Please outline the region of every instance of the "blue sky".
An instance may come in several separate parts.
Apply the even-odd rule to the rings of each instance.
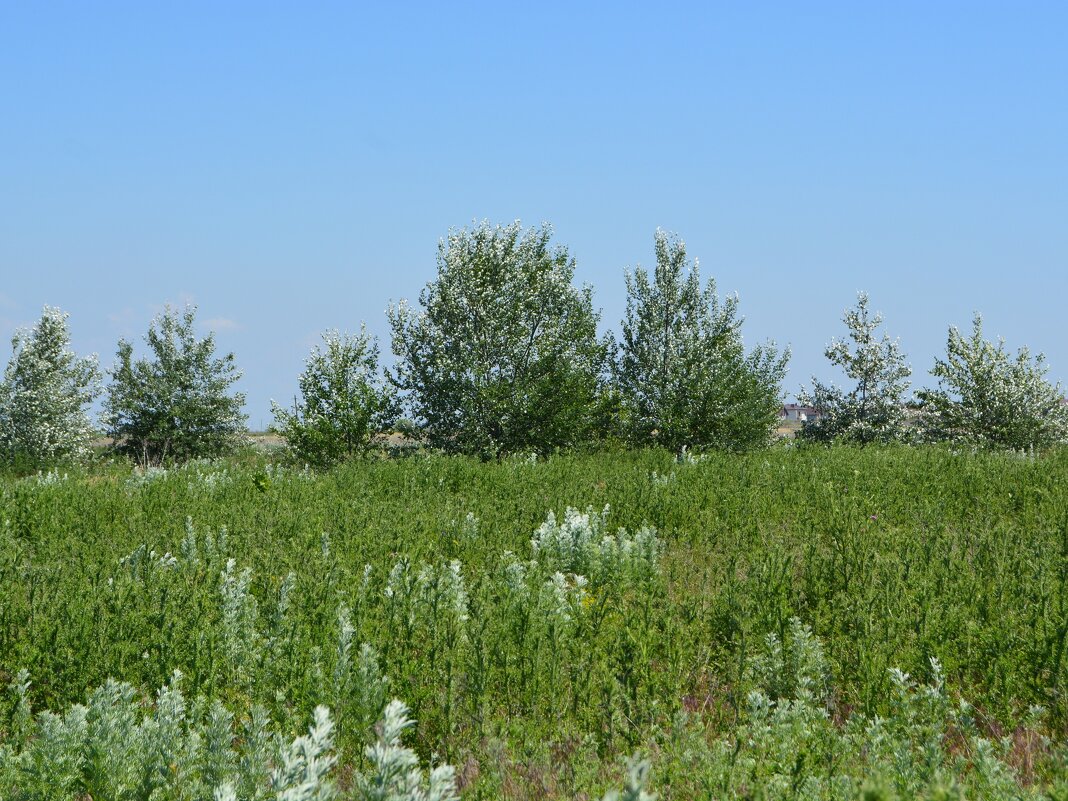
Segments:
[[[973,310],[984,313],[987,333],[1047,354],[1053,380],[1068,382],[1068,340],[1063,323],[1068,274],[1068,4],[1051,2],[534,4],[22,3],[0,1],[0,337],[36,320],[44,303],[68,310],[76,348],[111,364],[119,336],[139,340],[162,304],[190,301],[243,369],[251,426],[269,422],[269,399],[291,399],[303,359],[323,329],[369,327],[389,347],[384,309],[391,299],[412,298],[435,276],[436,243],[448,230],[481,219],[550,223],[578,261],[578,280],[594,284],[605,327],[620,330],[625,265],[652,264],[655,228],[677,231],[722,292],[739,292],[747,342],[773,339],[794,349],[787,393],[813,376],[835,377],[821,353],[859,289],[866,289],[914,364],[917,385],[944,347],[948,325],[969,326]]]

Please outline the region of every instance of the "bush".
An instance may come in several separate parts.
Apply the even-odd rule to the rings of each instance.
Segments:
[[[182,314],[169,307],[151,323],[146,338],[151,358],[133,360],[133,346],[126,339],[119,342],[116,365],[111,372],[112,382],[108,387],[103,418],[109,435],[115,439],[115,447],[146,465],[163,463],[167,461],[219,455],[231,450],[245,429],[244,393],[229,394],[231,387],[241,376],[234,363],[233,353],[216,358],[214,334],[198,340],[194,331],[196,307],[188,306]]]
[[[481,225],[452,232],[438,247],[438,279],[428,284],[420,296],[421,312],[402,302],[389,308],[393,349],[399,359],[393,377],[432,447],[489,458],[517,452],[545,453],[582,442],[594,434],[600,375],[607,351],[596,335],[598,316],[592,305],[592,289],[572,286],[575,264],[565,248],[550,246],[551,226],[523,230],[518,221],[506,226]]]
[[[301,401],[295,400],[291,411],[273,402],[274,427],[285,439],[298,458],[322,468],[370,450],[376,435],[391,423],[394,410],[394,391],[378,375],[378,343],[362,329],[357,336],[330,331],[323,334],[323,347],[316,346],[306,361],[306,367],[299,380]]]
[[[641,266],[626,275],[628,302],[615,378],[625,435],[635,444],[660,444],[677,452],[687,448],[714,447],[738,451],[767,444],[781,405],[781,385],[790,353],[779,353],[772,343],[757,347],[745,355],[736,295],[719,300],[713,279],[702,289],[697,261],[688,271],[684,243],[659,230],[655,234],[657,264],[652,279]]]
[[[76,459],[87,454],[94,432],[87,409],[99,392],[100,377],[95,355],[79,359],[69,347],[70,341],[66,314],[56,308],[45,306],[40,319],[32,329],[16,331],[12,341],[13,354],[6,367],[0,390],[0,451],[6,461],[33,467],[65,459]]]
[[[1027,347],[1019,349],[1015,358],[1011,358],[1002,339],[995,345],[983,339],[981,316],[974,316],[971,337],[964,337],[955,326],[949,329],[946,359],[937,359],[931,372],[938,380],[938,388],[919,392],[918,397],[922,405],[921,423],[925,436],[931,440],[954,441],[1012,449],[1044,448],[1068,439],[1068,407],[1062,402],[1063,390],[1059,385],[1052,385],[1045,379],[1048,369],[1041,353],[1033,360]]]

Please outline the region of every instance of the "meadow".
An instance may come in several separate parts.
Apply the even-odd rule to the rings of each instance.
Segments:
[[[1068,798],[1068,659],[1068,450],[1035,456],[917,447],[778,447],[750,454],[677,458],[656,450],[483,461],[430,455],[358,460],[319,474],[257,454],[145,472],[119,464],[0,480],[0,684],[10,687],[0,706],[0,797],[23,798],[393,798],[596,798],[615,787],[627,798],[931,798]],[[438,766],[418,791],[386,793],[383,764],[395,756],[411,774]],[[407,704],[410,727],[398,706],[377,726],[393,697]]]

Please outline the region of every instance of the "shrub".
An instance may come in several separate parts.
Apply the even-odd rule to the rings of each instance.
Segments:
[[[1068,407],[1062,402],[1063,390],[1059,385],[1052,385],[1045,379],[1048,369],[1041,353],[1033,359],[1026,347],[1020,349],[1015,358],[1010,357],[1001,338],[994,344],[983,339],[981,316],[974,316],[972,335],[966,338],[955,326],[949,329],[946,359],[937,359],[931,372],[938,380],[938,388],[917,393],[922,406],[921,424],[927,439],[956,441],[999,448],[1020,449],[1041,448],[1065,441],[1068,436]]]
[[[551,511],[545,522],[535,531],[532,546],[535,556],[546,564],[549,569],[587,577],[596,585],[647,579],[656,573],[662,547],[654,529],[644,526],[631,536],[623,528],[613,535],[606,530],[608,506],[599,515],[590,508],[584,513],[569,507],[565,511],[563,520],[559,522]]]
[[[323,334],[323,345],[314,348],[299,379],[301,399],[289,410],[273,402],[274,427],[284,438],[299,459],[323,468],[371,449],[374,436],[388,426],[394,415],[393,389],[378,374],[378,344],[362,327],[359,334],[351,335],[330,331]]]
[[[180,689],[181,673],[175,672],[170,683],[157,692],[153,706],[146,710],[131,685],[111,680],[91,693],[87,705],[76,704],[62,715],[46,711],[29,720],[18,741],[0,748],[0,790],[5,798],[33,799],[88,798],[149,798],[164,801],[210,798],[225,799],[273,797],[293,801],[325,801],[336,796],[330,776],[334,763],[332,724],[327,708],[317,707],[308,733],[288,742],[275,732],[264,708],[252,707],[249,717],[236,726],[234,714],[218,701],[189,703]],[[25,676],[12,688],[28,714]]]

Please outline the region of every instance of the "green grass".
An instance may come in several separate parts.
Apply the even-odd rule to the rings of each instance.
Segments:
[[[682,732],[705,743],[732,742],[753,717],[745,711],[755,663],[770,633],[789,644],[802,621],[821,645],[830,690],[819,702],[837,724],[894,715],[900,700],[891,667],[931,682],[933,656],[943,667],[949,692],[974,704],[976,731],[993,739],[1033,732],[1063,742],[1068,720],[1068,450],[1036,458],[921,448],[780,448],[749,455],[713,455],[685,465],[660,452],[560,456],[538,463],[429,457],[355,462],[323,475],[267,468],[261,457],[196,465],[137,482],[123,466],[100,467],[52,482],[10,477],[0,482],[0,684],[27,668],[34,708],[64,709],[113,676],[150,694],[180,668],[187,694],[219,699],[238,711],[260,702],[291,732],[298,734],[319,702],[335,708],[340,605],[350,610],[354,642],[372,645],[392,696],[405,699],[419,723],[412,744],[468,768],[469,791],[487,797],[570,797],[620,778],[620,757],[635,751],[654,754],[653,773],[676,798],[701,793]],[[530,538],[550,511],[607,507],[609,530],[656,527],[664,549],[653,575],[623,567],[574,592],[570,614],[557,618],[505,588],[508,565],[534,559]],[[337,732],[342,761],[360,770],[369,711],[355,703]],[[119,564],[138,548],[179,557],[189,530],[195,531],[199,560],[170,570]],[[1035,763],[1015,779],[1039,787],[1064,773],[1056,747],[1035,749]],[[219,590],[227,556],[236,560],[231,577],[248,567],[249,594],[227,613]],[[407,564],[410,584],[426,564],[423,590],[386,593],[397,563]],[[456,560],[464,582],[464,615],[453,612],[445,572]],[[540,562],[526,567],[528,590],[542,592],[555,567]],[[292,572],[289,613],[279,614],[278,591]],[[225,529],[226,544],[209,560],[204,541]]]

